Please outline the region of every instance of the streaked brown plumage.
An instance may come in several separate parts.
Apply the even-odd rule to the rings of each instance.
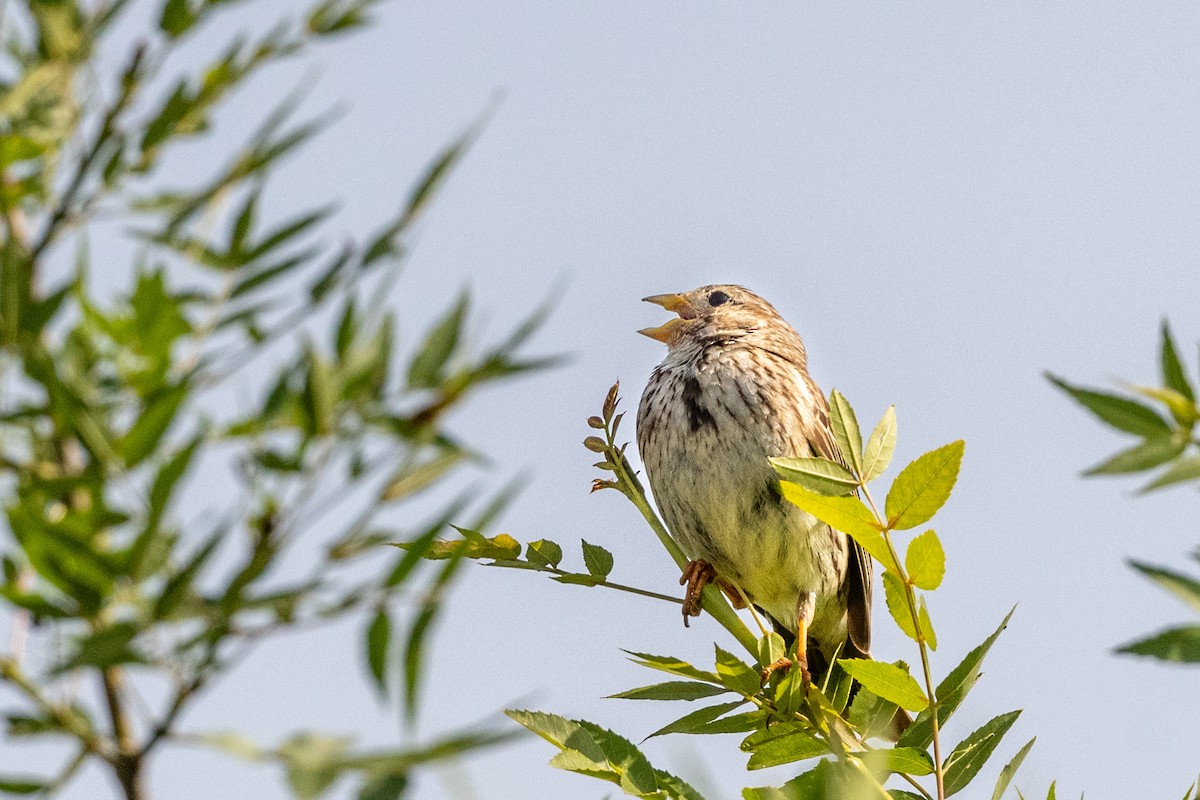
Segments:
[[[870,657],[871,561],[858,545],[783,499],[768,456],[818,456],[841,460],[830,428],[827,401],[808,374],[805,347],[800,337],[768,302],[740,286],[714,285],[675,295],[661,295],[645,299],[679,314],[661,327],[640,331],[668,345],[667,357],[656,367],[643,394],[638,413],[638,446],[655,499],[668,526],[690,559],[709,563],[719,580],[735,587],[782,630],[800,637],[800,658],[815,649],[826,664],[840,646],[840,657]]]

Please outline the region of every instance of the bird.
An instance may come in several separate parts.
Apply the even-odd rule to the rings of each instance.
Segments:
[[[706,582],[716,579],[736,606],[752,603],[797,650],[790,663],[802,669],[806,681],[825,670],[834,658],[870,658],[872,569],[870,557],[857,543],[784,499],[769,457],[822,457],[845,464],[832,431],[827,400],[808,372],[805,342],[770,303],[741,285],[708,285],[690,291],[643,298],[677,315],[661,326],[638,331],[668,346],[665,359],[653,370],[640,401],[637,418],[637,444],[656,505],[689,561],[679,582],[686,585],[683,620],[699,614],[699,596]]]

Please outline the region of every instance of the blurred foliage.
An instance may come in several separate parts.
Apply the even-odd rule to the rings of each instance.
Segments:
[[[378,545],[403,537],[430,544],[451,519],[482,530],[500,510],[511,489],[486,497],[472,487],[445,501],[456,468],[478,459],[443,427],[445,416],[479,386],[551,364],[519,355],[546,312],[539,308],[502,341],[475,356],[467,349],[468,297],[460,296],[416,345],[401,351],[390,301],[414,223],[478,131],[473,126],[434,160],[396,213],[361,242],[329,231],[330,206],[281,219],[267,207],[267,183],[286,157],[322,129],[325,118],[294,121],[297,101],[285,98],[238,147],[195,185],[169,188],[164,158],[212,127],[223,102],[270,63],[307,53],[325,39],[366,25],[372,0],[319,0],[273,25],[223,41],[207,25],[216,16],[254,4],[217,0],[164,0],[147,29],[131,33],[127,0],[34,0],[4,5],[0,89],[0,495],[5,521],[0,598],[13,619],[12,637],[0,652],[7,740],[64,738],[73,744],[56,774],[0,777],[0,794],[54,796],[90,761],[104,763],[127,800],[151,796],[144,780],[146,761],[165,744],[202,742],[250,759],[280,762],[296,798],[320,798],[343,775],[357,781],[360,800],[400,798],[415,766],[498,742],[509,733],[470,731],[422,746],[361,753],[344,737],[306,731],[268,749],[231,732],[181,732],[178,720],[206,689],[266,637],[351,617],[362,621],[366,671],[382,698],[402,702],[410,721],[415,714],[425,643],[462,559],[452,557],[430,573],[418,569],[422,547],[401,554]],[[91,251],[89,233],[103,225],[132,231],[137,256],[130,265]],[[435,508],[431,519],[395,527],[386,512],[413,501],[404,518]],[[100,51],[120,53],[118,71],[107,72]],[[230,416],[231,395],[249,398]]]
[[[1075,386],[1053,375],[1048,375],[1049,380],[1082,405],[1103,423],[1116,431],[1136,437],[1140,441],[1086,471],[1086,476],[1158,472],[1137,491],[1143,494],[1178,485],[1200,486],[1200,441],[1194,433],[1200,414],[1195,387],[1188,375],[1168,325],[1164,322],[1161,329],[1159,368],[1161,381],[1159,386],[1126,385],[1127,395],[1119,395]],[[1200,622],[1167,628],[1150,637],[1124,645],[1119,652],[1153,657],[1164,661],[1200,663],[1200,626]],[[1162,588],[1178,597],[1194,612],[1200,615],[1200,579],[1185,572],[1130,559],[1131,567]],[[1192,558],[1200,564],[1199,548],[1192,553]]]
[[[870,485],[886,471],[896,448],[896,415],[890,407],[864,443],[855,414],[845,397],[834,391],[830,401],[832,427],[846,457],[844,463],[822,458],[772,458],[785,498],[856,540],[882,568],[887,612],[916,647],[920,668],[865,659],[838,659],[825,674],[810,682],[799,669],[778,668],[796,656],[777,632],[768,632],[756,615],[760,634],[751,633],[714,583],[706,586],[701,606],[745,649],[740,656],[717,646],[711,668],[670,656],[630,652],[634,663],[670,676],[671,680],[634,688],[612,696],[624,700],[692,702],[714,700],[654,730],[646,739],[664,735],[739,735],[748,770],[806,762],[783,786],[744,788],[744,800],[785,800],[887,798],[945,798],[970,789],[969,796],[983,796],[980,774],[1022,712],[1001,713],[948,748],[943,745],[944,726],[982,675],[981,665],[1012,615],[936,682],[931,658],[938,642],[924,594],[938,588],[945,574],[946,556],[938,535],[930,528],[900,544],[903,532],[923,527],[949,499],[959,472],[965,446],[960,440],[926,453],[902,469],[887,490],[882,512],[873,499]],[[536,711],[511,710],[509,716],[559,749],[552,766],[615,784],[627,795],[665,800],[701,800],[702,794],[682,779],[654,767],[637,744],[594,723]],[[583,572],[562,570],[563,547],[546,539],[523,544],[507,534],[489,537],[461,529],[462,538],[421,546],[427,558],[463,557],[484,560],[488,565],[545,573],[560,583],[609,588],[679,604],[680,599],[610,581],[614,557],[602,548],[582,541]],[[599,433],[585,438],[584,447],[602,456],[593,491],[615,489],[634,504],[682,570],[688,560],[654,512],[619,440],[618,386],[613,386],[589,426]],[[1035,740],[1030,740],[1001,768],[991,788],[994,800],[1003,798]],[[901,707],[918,715],[897,739],[895,720]]]

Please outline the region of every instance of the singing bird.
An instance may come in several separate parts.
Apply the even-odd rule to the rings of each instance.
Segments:
[[[870,657],[871,558],[855,542],[784,499],[768,458],[816,456],[842,461],[831,429],[827,401],[808,373],[806,349],[800,336],[767,301],[739,285],[709,285],[688,292],[644,298],[678,315],[662,325],[639,332],[667,345],[667,357],[653,370],[638,409],[637,441],[653,495],[667,525],[691,560],[680,583],[688,583],[683,616],[699,614],[699,594],[707,580],[718,579],[736,601],[738,594],[766,614],[785,638],[796,637],[798,667],[820,673],[833,657]]]

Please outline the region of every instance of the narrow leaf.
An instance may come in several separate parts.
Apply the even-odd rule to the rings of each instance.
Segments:
[[[1200,625],[1188,625],[1165,630],[1157,635],[1119,647],[1116,652],[1150,656],[1164,661],[1180,663],[1200,663]]]
[[[646,737],[648,739],[671,733],[692,733],[701,729],[718,718],[743,705],[747,701],[739,699],[734,701],[713,706],[701,708],[682,717],[657,730]]]
[[[1200,455],[1194,455],[1178,460],[1173,464],[1157,478],[1139,489],[1139,493],[1145,493],[1181,482],[1200,479]]]
[[[610,699],[663,700],[681,700],[690,701],[722,694],[727,691],[724,687],[695,681],[670,681],[629,690],[609,696]]]
[[[387,666],[391,637],[391,621],[386,609],[381,607],[376,612],[366,632],[365,638],[367,661],[371,674],[377,688],[381,695],[387,695]]]
[[[1030,751],[1036,741],[1036,736],[1022,747],[1012,759],[1001,769],[991,800],[1000,800],[1018,771],[1023,761]]]
[[[1129,565],[1165,589],[1176,595],[1200,614],[1200,581],[1184,574],[1136,561],[1130,560]]]
[[[997,716],[973,732],[957,745],[945,761],[945,785],[946,795],[950,796],[967,787],[990,757],[1006,732],[1012,727],[1021,712],[1018,710]]]
[[[862,439],[855,413],[846,398],[835,388],[829,398],[831,428],[842,455],[855,474],[863,475],[863,462]]]
[[[1162,324],[1161,365],[1164,386],[1174,390],[1189,400],[1194,403],[1196,399],[1194,390],[1187,377],[1178,355],[1168,323],[1164,319]]]
[[[1182,453],[1187,443],[1186,438],[1173,436],[1156,436],[1118,453],[1101,463],[1086,470],[1083,474],[1087,476],[1103,474],[1123,474],[1148,470],[1170,461]]]
[[[1101,420],[1114,428],[1148,438],[1157,435],[1170,434],[1170,427],[1166,421],[1150,408],[1127,398],[1077,387],[1049,373],[1045,373],[1048,380],[1070,395]]]

